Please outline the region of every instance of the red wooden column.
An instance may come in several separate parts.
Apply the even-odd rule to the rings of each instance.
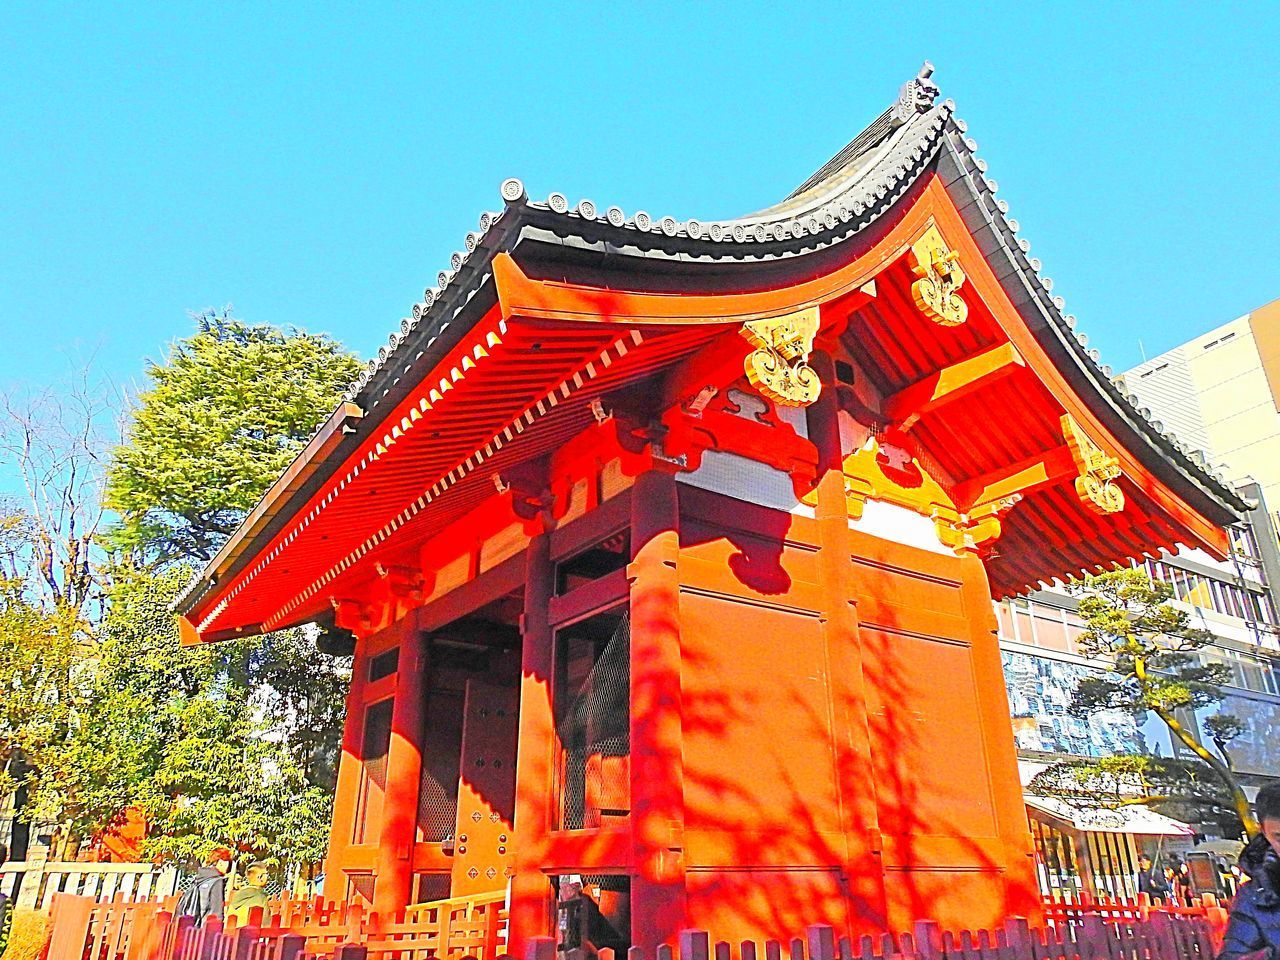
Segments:
[[[824,352],[816,352],[809,361],[824,385],[818,399],[806,409],[808,433],[819,453],[816,511],[820,543],[818,562],[824,607],[821,617],[831,679],[830,704],[841,818],[846,848],[844,871],[849,895],[850,923],[855,934],[884,929],[886,917],[884,875],[880,855],[880,835],[863,664],[854,586],[838,414],[839,407],[832,358]]]
[[[406,617],[396,628],[400,633],[397,679],[387,760],[387,780],[383,803],[373,904],[373,909],[385,917],[403,909],[410,903],[412,893],[412,857],[417,821],[424,734],[424,699],[425,651],[422,636],[413,617]]]
[[[344,901],[347,893],[347,877],[342,868],[343,857],[353,838],[363,764],[362,747],[365,708],[363,702],[368,673],[367,642],[362,638],[358,638],[353,660],[351,681],[346,701],[342,751],[339,763],[329,844],[325,867],[324,896],[327,900]]]
[[[678,559],[679,549],[679,509],[674,475],[661,469],[651,469],[637,477],[632,496],[632,561],[629,567],[631,632],[630,643],[631,696],[630,727],[632,867],[631,896],[632,945],[649,952],[675,935],[685,921],[683,730],[681,684]]]
[[[551,557],[551,532],[544,532],[532,539],[527,549],[526,585],[522,619],[522,663],[514,825],[515,875],[512,879],[508,945],[511,954],[520,956],[530,938],[550,936],[549,915],[550,885],[542,871],[541,852],[545,847],[549,826],[549,804],[552,793],[552,765],[554,745],[554,723],[551,697],[554,665],[553,633],[548,621],[548,606],[554,592],[554,567]]]
[[[999,627],[990,597],[990,588],[984,565],[977,556],[970,554],[961,558],[966,570],[963,582],[966,608],[972,611],[973,634],[972,659],[975,681],[981,694],[978,705],[982,734],[986,744],[991,794],[999,833],[1004,843],[1005,915],[1026,917],[1037,923],[1043,919],[1043,908],[1036,871],[1034,842],[1031,836],[1017,760],[1017,755],[998,635]]]

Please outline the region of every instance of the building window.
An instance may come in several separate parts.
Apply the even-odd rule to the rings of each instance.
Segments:
[[[629,617],[625,608],[618,608],[559,629],[556,635],[555,717],[559,750],[556,784],[557,829],[571,830],[600,827],[610,818],[626,816],[630,808],[630,636]]]
[[[388,698],[368,707],[365,714],[361,756],[362,760],[361,785],[359,790],[353,842],[359,844],[374,841],[380,828],[383,798],[387,782],[388,758],[394,699]]]
[[[1149,561],[1145,566],[1152,579],[1170,586],[1176,599],[1191,606],[1214,611],[1251,622],[1272,625],[1277,623],[1276,613],[1269,597],[1230,582],[1213,579],[1158,561]]]
[[[610,536],[558,563],[556,569],[556,595],[563,595],[578,587],[626,567],[630,559],[630,531],[628,530]]]
[[[396,647],[374,657],[369,661],[368,678],[371,683],[397,673],[399,662],[399,648]]]

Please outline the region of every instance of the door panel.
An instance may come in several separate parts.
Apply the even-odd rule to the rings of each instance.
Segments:
[[[511,840],[515,793],[515,765],[518,717],[518,690],[472,680],[467,682],[464,710],[460,775],[458,785],[458,807],[450,896],[455,897],[504,889],[513,861]]]

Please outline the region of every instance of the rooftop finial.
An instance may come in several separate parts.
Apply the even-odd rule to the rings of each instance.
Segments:
[[[909,81],[900,88],[899,97],[893,108],[893,119],[896,125],[906,124],[913,117],[930,109],[940,92],[938,85],[931,80],[934,69],[933,63],[925,60],[916,77]]]

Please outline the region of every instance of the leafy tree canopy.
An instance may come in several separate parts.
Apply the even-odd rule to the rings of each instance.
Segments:
[[[1221,687],[1230,677],[1227,665],[1201,663],[1197,652],[1213,640],[1211,632],[1193,626],[1188,613],[1170,604],[1172,592],[1168,585],[1151,580],[1142,569],[1125,569],[1087,577],[1071,586],[1087,629],[1077,641],[1082,653],[1105,664],[1107,672],[1080,681],[1069,709],[1073,715],[1086,718],[1101,710],[1122,709],[1140,718],[1152,712],[1166,725],[1172,737],[1197,759],[1190,761],[1145,757],[1116,757],[1095,761],[1072,761],[1052,766],[1033,781],[1032,789],[1068,799],[1115,805],[1142,803],[1157,806],[1181,802],[1193,808],[1232,810],[1250,836],[1257,832],[1257,824],[1232,768],[1228,743],[1244,729],[1236,717],[1219,713],[1204,724],[1219,752],[1215,753],[1201,743],[1193,724],[1184,723],[1187,713],[1222,701]]]
[[[93,559],[92,582],[100,586],[105,605],[69,604],[46,598],[30,534],[40,516],[20,509],[0,510],[0,762],[12,755],[23,757],[23,820],[52,819],[70,841],[112,827],[129,809],[140,810],[149,823],[145,854],[174,859],[199,856],[217,844],[305,865],[324,856],[349,660],[322,656],[301,629],[184,650],[180,645],[171,606],[194,570],[212,555],[334,407],[359,370],[356,360],[328,337],[243,323],[225,312],[201,314],[195,334],[175,344],[165,362],[151,364],[126,440],[111,453],[104,498],[119,518]],[[79,469],[71,478],[84,490],[94,489]],[[21,437],[34,417],[13,417]],[[16,789],[13,780],[0,783],[0,797]],[[77,462],[92,470],[96,461],[84,455]],[[86,425],[100,414],[86,406]]]
[[[107,476],[106,501],[123,518],[113,533],[113,544],[162,562],[174,559],[208,560],[334,408],[343,391],[359,374],[359,361],[326,335],[244,323],[225,310],[198,315],[198,333],[175,344],[166,362],[149,364],[149,386],[141,393],[126,444],[117,450]]]

